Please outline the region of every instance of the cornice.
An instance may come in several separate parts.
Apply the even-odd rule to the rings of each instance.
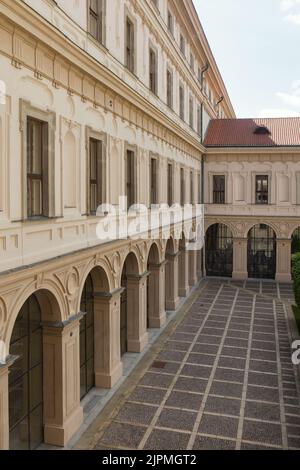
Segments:
[[[53,86],[65,88],[69,94],[76,94],[81,97],[83,101],[90,101],[95,106],[103,107],[106,112],[110,111],[131,123],[193,157],[199,159],[205,148],[190,134],[174,122],[147,100],[127,85],[118,77],[76,45],[24,3],[19,0],[0,0],[0,15],[11,35],[11,45],[4,51],[0,45],[1,53],[11,58],[13,65],[18,68],[26,67],[32,70],[36,78],[52,80]],[[31,63],[19,54],[22,49],[22,37],[27,39],[31,44],[33,57]],[[47,54],[47,60],[53,60],[53,66],[47,71],[41,69],[44,60],[38,60],[37,54],[44,52]],[[68,69],[66,73],[68,78],[64,80],[57,79],[55,72],[57,63],[60,68]],[[89,93],[85,92],[85,85],[94,90]],[[74,87],[72,83],[78,83]]]
[[[209,155],[232,154],[236,155],[237,154],[271,154],[275,155],[280,154],[299,154],[300,157],[300,146],[295,147],[214,147],[206,148],[205,155]]]

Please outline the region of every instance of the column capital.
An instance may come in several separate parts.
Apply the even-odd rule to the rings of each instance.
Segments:
[[[138,281],[142,280],[146,278],[151,274],[150,271],[145,271],[144,273],[140,274],[132,274],[126,275],[127,280],[132,281]]]
[[[68,326],[72,324],[74,322],[81,320],[86,313],[87,312],[80,312],[76,314],[69,317],[67,320],[55,322],[42,322],[42,326],[46,328],[53,329],[63,329]]]
[[[166,253],[166,259],[168,258],[172,259],[173,258],[177,258],[179,256],[180,252],[181,251],[178,251],[174,253]]]
[[[120,287],[115,289],[110,292],[94,292],[94,298],[110,299],[118,295],[121,295],[125,289],[124,287]]]
[[[158,270],[165,265],[166,265],[167,261],[168,260],[165,260],[160,263],[149,263],[149,268],[154,270]]]

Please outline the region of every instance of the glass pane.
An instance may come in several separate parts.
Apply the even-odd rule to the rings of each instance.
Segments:
[[[42,182],[39,180],[31,180],[31,191],[32,203],[31,207],[32,211],[32,216],[37,216],[42,214]]]
[[[11,429],[14,425],[28,413],[28,379],[27,375],[25,375],[9,387],[9,425]]]
[[[26,302],[21,309],[16,321],[14,327],[11,340],[11,343],[15,342],[18,339],[28,334],[28,317],[29,319],[28,303]]]
[[[97,145],[95,141],[91,140],[90,145],[90,175],[91,179],[96,179],[97,177]]]
[[[31,334],[30,339],[30,368],[31,368],[37,365],[42,362],[42,331],[43,330],[39,329],[35,331],[35,332]]]
[[[20,357],[14,362],[10,368],[9,381],[10,384],[14,383],[17,379],[27,371],[28,367],[28,337],[25,337],[12,344],[10,348],[10,354],[15,355]]]
[[[30,418],[30,448],[33,450],[37,448],[43,441],[43,409],[42,405],[40,405],[31,413]]]
[[[33,331],[40,327],[41,321],[41,310],[37,299],[35,295],[32,295],[29,300],[29,311],[30,317],[29,315],[30,325],[30,331]]]
[[[42,125],[37,122],[36,121],[32,127],[33,138],[32,139],[32,173],[40,175],[42,172]]]
[[[87,363],[86,368],[87,366],[87,391],[94,387],[95,382],[94,381],[94,358],[91,358]]]
[[[21,422],[12,430],[10,430],[9,437],[9,446],[10,450],[28,450],[29,448],[29,423],[28,418],[26,418]]]
[[[94,330],[91,326],[87,331],[86,344],[86,351],[87,359],[90,359],[94,357]]]
[[[42,403],[43,399],[43,376],[42,365],[41,365],[34,367],[30,372],[30,410],[34,409],[35,408]]]
[[[97,209],[97,185],[95,184],[91,184],[90,189],[90,208],[91,212],[95,212]]]

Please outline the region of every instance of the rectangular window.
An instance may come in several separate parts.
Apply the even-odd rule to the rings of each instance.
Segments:
[[[179,88],[179,114],[181,119],[184,120],[184,116],[185,110],[184,111],[185,106],[184,99],[184,89],[182,85],[180,85]]]
[[[28,217],[48,216],[49,207],[48,186],[48,123],[29,117],[28,116],[27,123],[27,213]]]
[[[135,37],[134,26],[131,20],[127,17],[126,18],[126,33],[125,42],[126,40],[125,49],[125,65],[133,74],[135,70]]]
[[[267,175],[259,175],[257,176],[256,177],[256,204],[268,204],[269,196],[269,186],[268,181],[269,179]]]
[[[190,67],[193,72],[194,72],[194,56],[191,52],[190,54]]]
[[[185,40],[182,34],[180,34],[180,49],[183,55],[185,55]]]
[[[151,158],[150,165],[150,205],[152,204],[156,204],[158,203],[157,190],[157,159],[155,158]]]
[[[173,204],[173,166],[170,162],[168,165],[168,205],[171,207]]]
[[[128,210],[134,203],[135,205],[135,197],[134,178],[134,167],[135,161],[134,163],[135,157],[134,152],[130,150],[127,150],[126,157],[126,190],[127,202],[127,206]]]
[[[173,77],[172,73],[168,68],[167,71],[167,105],[171,108],[173,108]]]
[[[151,91],[155,94],[157,93],[157,59],[155,51],[151,48],[149,50],[149,87]]]
[[[89,0],[89,32],[98,42],[103,43],[104,29],[104,0]]]
[[[213,203],[216,204],[225,204],[225,175],[214,175],[213,178]]]
[[[202,80],[202,74],[201,69],[202,68],[198,67],[198,72],[197,77],[200,84]]]
[[[198,177],[198,204],[201,204],[202,203],[201,198],[202,200],[201,194],[202,190],[201,192],[201,174],[199,174]]]
[[[195,200],[194,202],[194,175],[192,170],[190,173],[190,203],[193,204],[194,204]]]
[[[201,128],[202,124],[201,115],[201,106],[198,106],[197,109],[197,133],[200,137],[201,135]]]
[[[180,170],[180,202],[182,206],[185,204],[185,183],[184,170],[182,167]]]
[[[105,202],[103,199],[103,174],[102,151],[102,142],[96,139],[90,138],[90,213],[92,214],[96,213],[98,206]]]
[[[173,16],[169,10],[168,11],[168,30],[172,33],[170,34],[174,35],[174,21]]]
[[[189,125],[193,130],[194,126],[194,112],[193,99],[194,98],[190,97],[189,102]]]

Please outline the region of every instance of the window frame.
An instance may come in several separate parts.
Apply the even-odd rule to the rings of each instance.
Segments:
[[[214,204],[221,205],[226,204],[226,175],[224,174],[216,174],[212,175],[212,204]],[[215,189],[215,182],[217,178],[222,178],[224,183],[224,188],[222,189]]]
[[[151,205],[155,205],[159,203],[159,160],[157,155],[150,153],[149,164],[149,207],[151,207]],[[155,162],[155,170],[154,179],[153,177],[152,168],[153,170],[152,163]],[[153,191],[153,187],[154,189],[154,194]]]
[[[91,0],[88,0],[87,5],[87,24],[88,34],[98,43],[104,46],[105,46],[106,40],[106,0],[100,0],[102,6],[101,11],[101,20],[98,25],[97,30],[97,35],[96,37],[92,34],[91,29],[91,10],[94,14],[95,13],[92,9],[91,6]],[[99,32],[99,24],[101,25],[100,28],[100,35]],[[99,12],[96,13],[97,17],[99,13]]]
[[[149,65],[148,63],[149,69],[149,89],[153,94],[158,95],[158,53],[156,48],[150,43],[149,46]],[[150,57],[154,57],[155,61],[153,65]],[[151,85],[153,84],[154,86]]]
[[[179,116],[182,121],[185,121],[185,91],[184,86],[181,82],[179,85]],[[181,92],[182,89],[182,94]]]
[[[166,75],[166,87],[167,101],[167,105],[169,108],[173,110],[174,102],[174,79],[173,72],[170,67],[167,66]],[[170,83],[169,80],[169,76],[170,78]],[[169,88],[169,84],[170,86],[170,91]]]
[[[124,165],[125,163],[124,172],[125,179],[124,181],[125,189],[124,193],[127,198],[127,210],[133,205],[138,204],[137,197],[137,147],[126,143],[124,151]],[[132,155],[132,159],[131,178],[131,183],[132,187],[131,188],[132,204],[129,204],[128,195],[128,179],[127,177],[128,173],[128,169],[127,160],[129,151]]]
[[[124,38],[124,65],[127,70],[133,74],[136,74],[136,22],[128,11],[126,9],[125,13],[125,17]],[[132,50],[128,48],[127,39],[128,39],[127,24],[128,23],[130,23],[132,29],[131,34],[130,43],[131,41]],[[129,49],[130,59],[130,63],[128,63],[128,51]]]
[[[167,164],[167,202],[170,208],[174,203],[174,164],[172,161],[168,161]],[[169,171],[170,167],[171,169],[171,174]],[[170,186],[170,182],[171,180],[171,184]]]
[[[269,203],[269,183],[270,179],[268,174],[256,174],[255,177],[255,204],[258,205],[268,205]],[[259,190],[258,187],[259,179],[261,183],[264,179],[266,180],[267,184],[267,189],[265,190],[263,189]],[[263,200],[259,201],[258,198],[259,194],[261,196],[267,196],[266,201]]]
[[[184,167],[180,167],[180,203],[183,207],[186,201],[186,186],[185,169]]]
[[[102,132],[97,131],[87,125],[86,130],[86,140],[87,144],[86,146],[87,150],[86,159],[86,188],[87,186],[86,195],[86,205],[87,215],[94,216],[98,210],[92,212],[91,207],[91,189],[90,185],[91,163],[90,156],[91,158],[91,140],[101,142],[101,175],[102,179],[101,186],[101,205],[109,202],[107,198],[107,134]]]
[[[21,164],[22,176],[22,221],[56,217],[55,209],[55,146],[56,124],[56,116],[55,112],[39,108],[31,104],[31,102],[21,99],[19,100],[20,114],[20,125],[22,148]],[[47,144],[44,150],[47,154],[44,157],[46,161],[46,166],[47,180],[44,197],[46,197],[46,209],[43,215],[30,217],[28,215],[28,204],[27,199],[28,195],[27,184],[27,175],[28,171],[27,166],[28,138],[27,134],[28,130],[27,125],[28,117],[47,124]],[[62,216],[62,214],[58,214],[58,216]]]
[[[190,95],[189,98],[189,126],[193,131],[194,129],[194,100],[192,95]]]

